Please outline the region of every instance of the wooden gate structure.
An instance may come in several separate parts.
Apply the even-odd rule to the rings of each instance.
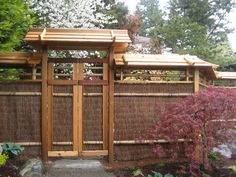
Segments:
[[[236,73],[216,72],[216,65],[206,62],[194,56],[182,55],[156,55],[128,54],[120,53],[125,51],[130,41],[127,30],[76,29],[31,29],[23,40],[31,45],[38,52],[28,53],[0,53],[0,69],[27,66],[30,71],[30,80],[19,80],[12,84],[13,80],[0,82],[0,104],[5,104],[6,100],[16,101],[21,100],[25,104],[30,100],[32,110],[26,110],[22,108],[17,109],[22,105],[15,104],[0,108],[1,118],[0,141],[11,140],[19,144],[28,140],[27,144],[41,146],[41,154],[44,161],[51,157],[108,155],[109,162],[113,162],[115,153],[117,160],[124,160],[137,159],[133,156],[152,157],[151,149],[147,145],[155,145],[155,143],[169,143],[164,140],[151,141],[147,140],[142,143],[135,141],[136,135],[141,135],[155,122],[155,107],[160,106],[189,95],[207,87],[214,79],[236,80]],[[98,124],[101,134],[100,139],[86,141],[84,121],[89,117],[87,113],[98,106],[96,100],[100,100],[99,104],[102,110],[93,114],[100,114],[101,121],[92,124]],[[102,51],[105,57],[81,58],[57,58],[48,55],[53,51]],[[55,135],[60,137],[60,132],[56,134],[54,123],[57,117],[69,121],[66,116],[71,117],[71,139],[66,137],[65,142],[59,141],[54,141]],[[69,98],[70,104],[59,113],[68,110],[66,115],[55,115],[55,100],[60,96],[62,101]],[[26,126],[22,124],[18,127],[27,127],[27,131],[17,130],[15,133],[15,128],[9,120],[23,111],[25,112],[17,118],[32,122]],[[61,64],[65,65],[69,64],[69,76],[65,74],[58,75],[57,69],[61,67]],[[69,149],[56,149],[54,144],[70,145]],[[35,137],[28,138],[32,126],[37,128]],[[92,108],[88,103],[88,97],[98,97],[93,103]],[[89,75],[88,71],[93,64],[93,70],[100,69],[96,74]],[[12,137],[4,139],[3,134],[13,130]],[[86,143],[96,144],[100,147],[84,148]],[[93,89],[99,86],[99,91],[88,92],[88,88]],[[16,138],[17,132],[23,133],[25,137]],[[168,75],[177,75],[175,79],[168,78]],[[16,107],[15,114],[10,114],[13,108],[9,107]],[[132,148],[137,144],[140,148]],[[96,121],[94,117],[89,121]],[[26,114],[28,119],[23,119]],[[25,99],[21,96],[29,96]],[[135,72],[142,69],[142,72]],[[156,71],[150,74],[152,70]],[[35,71],[39,70],[40,74]]]
[[[113,141],[114,100],[113,96],[114,94],[114,79],[113,58],[114,52],[123,52],[131,41],[126,30],[118,30],[70,29],[32,29],[27,34],[24,40],[36,49],[40,50],[42,54],[42,156],[44,161],[46,161],[48,157],[60,156],[97,155],[109,155],[109,161],[113,161]],[[52,139],[53,131],[53,88],[55,85],[68,86],[68,85],[73,86],[73,147],[72,151],[53,151],[53,137]],[[103,133],[102,134],[103,150],[83,151],[83,86],[91,86],[95,85],[99,85],[103,87],[102,96],[103,103],[102,118],[103,121],[102,126]],[[91,59],[92,58],[48,58],[48,50],[83,50],[106,51],[106,59],[95,58]],[[73,76],[72,80],[55,80],[53,74],[55,63],[69,63],[73,64]],[[83,71],[84,63],[98,63],[102,64],[103,71],[102,76],[102,80],[84,80],[84,73]]]

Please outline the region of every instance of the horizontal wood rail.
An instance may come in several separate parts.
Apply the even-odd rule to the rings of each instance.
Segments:
[[[77,85],[78,83],[78,81],[76,80],[48,80],[48,84],[51,85]]]
[[[106,80],[79,80],[78,83],[80,85],[108,85],[108,81]]]
[[[140,141],[134,140],[115,140],[114,143],[116,145],[131,145],[148,144],[160,144],[171,143],[171,141],[169,141],[162,139],[158,139],[160,140],[144,140]],[[14,142],[12,143],[24,146],[41,146],[41,142]],[[83,141],[83,144],[90,145],[101,145],[104,143],[101,141]],[[70,146],[74,144],[71,142],[53,142],[53,145],[62,146]],[[178,139],[178,142],[190,142],[193,140],[189,139],[190,140],[185,139]],[[5,143],[0,143],[0,145],[4,144]],[[235,122],[236,120],[231,120]]]
[[[81,155],[84,156],[104,156],[108,155],[108,150],[92,150],[90,151],[82,151]]]
[[[49,58],[48,61],[50,63],[108,63],[108,61],[105,57],[105,59],[99,58]]]
[[[141,97],[170,97],[174,96],[179,97],[183,97],[192,95],[194,93],[114,93],[114,96],[121,96],[125,97],[126,96],[130,97],[134,96],[132,97],[138,97],[136,96]]]
[[[124,84],[191,84],[194,82],[192,81],[142,81],[126,80],[120,81],[122,80],[118,81],[115,81],[115,83]]]
[[[48,151],[48,157],[74,157],[78,156],[78,152],[76,151]]]
[[[0,80],[0,83],[41,83],[42,82],[41,78],[40,80],[38,79],[36,80]]]
[[[192,95],[192,93],[114,93],[114,96],[118,97],[121,96],[126,96],[130,97],[134,96],[147,97],[167,97],[176,96],[182,97]],[[0,96],[40,96],[41,94],[41,92],[0,92]],[[53,93],[53,96],[60,97],[69,97],[73,96],[73,93]],[[102,93],[83,93],[84,96],[102,96]]]
[[[48,84],[51,85],[108,85],[108,81],[106,80],[48,80]]]

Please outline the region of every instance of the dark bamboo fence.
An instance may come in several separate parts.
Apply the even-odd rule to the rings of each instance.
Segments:
[[[119,161],[135,160],[153,157],[153,148],[156,143],[149,143],[139,144],[136,140],[145,134],[158,120],[157,108],[165,109],[167,105],[172,104],[181,99],[189,94],[193,93],[193,83],[170,84],[166,83],[158,84],[154,83],[148,84],[133,84],[115,83],[115,130],[114,134],[115,154],[115,159]],[[13,142],[23,144],[26,148],[24,155],[39,156],[41,149],[41,87],[40,83],[0,83],[0,142]],[[72,150],[72,86],[54,86],[53,101],[53,150]],[[84,118],[83,121],[84,150],[98,150],[102,149],[102,86],[84,86],[83,111]],[[164,146],[169,146],[165,142]]]

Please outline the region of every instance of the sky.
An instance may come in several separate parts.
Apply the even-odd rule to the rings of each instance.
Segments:
[[[232,33],[228,35],[229,41],[233,50],[236,52],[236,9],[235,9],[228,15],[228,19],[230,23],[229,25],[231,25],[229,26],[235,29],[235,32]],[[125,3],[128,7],[131,13],[135,11],[136,6],[139,0],[121,0],[119,1],[125,2]],[[161,8],[162,9],[166,8],[167,4],[167,1],[169,0],[160,0],[160,4]]]

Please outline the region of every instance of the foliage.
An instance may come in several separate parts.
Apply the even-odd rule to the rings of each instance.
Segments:
[[[18,156],[19,155],[23,152],[24,148],[19,145],[10,143],[6,143],[2,145],[3,154],[6,154],[12,157]]]
[[[138,34],[140,25],[141,25],[141,20],[138,14],[133,14],[135,15],[131,15],[127,16],[127,23],[123,26],[122,27],[123,29],[127,29],[128,31],[129,36],[133,42],[133,40],[134,36]]]
[[[171,148],[165,149],[158,144],[154,149],[155,154],[160,157],[167,156],[167,154],[175,161],[178,157],[178,150],[185,148],[185,155],[190,163],[190,171],[193,175],[198,176],[200,164],[206,169],[210,169],[208,155],[212,148],[217,146],[217,145],[231,141],[234,135],[233,131],[230,130],[234,128],[234,122],[231,121],[235,119],[236,111],[236,91],[232,89],[219,88],[209,87],[208,89],[202,90],[171,106],[164,111],[160,110],[157,110],[158,121],[148,134],[148,138],[157,140],[158,139],[162,139],[171,142],[175,145],[175,149]],[[179,139],[185,139],[184,143],[179,143]]]
[[[1,166],[5,165],[9,157],[7,156],[9,155],[4,154],[0,154],[0,166]]]
[[[110,6],[110,8],[108,9],[99,9],[99,10],[108,16],[113,17],[113,18],[109,21],[113,23],[108,23],[104,24],[104,28],[113,29],[119,29],[126,24],[127,24],[128,20],[127,21],[128,11],[129,13],[128,8],[125,4],[124,2],[121,2],[113,0],[103,0],[105,6]],[[116,21],[113,21],[114,20]]]
[[[40,21],[39,26],[43,27],[64,28],[79,28],[83,27],[86,28],[92,28],[97,27],[101,28],[107,23],[113,23],[113,17],[107,15],[102,13],[101,9],[108,9],[111,7],[105,5],[101,0],[64,0],[50,0],[46,1],[36,0],[30,0],[29,5],[36,14],[37,14]]]
[[[219,152],[210,151],[208,154],[208,158],[213,160],[217,160],[215,161],[220,160],[221,156]]]
[[[236,61],[228,41],[227,34],[233,30],[228,25],[227,16],[235,6],[235,0],[211,0],[213,1],[203,0],[199,1],[193,0],[170,0],[169,3],[168,11],[161,10],[159,6],[159,0],[141,0],[137,7],[137,12],[143,22],[140,27],[140,34],[151,37],[153,43],[156,48],[157,53],[161,53],[164,48],[171,51],[172,53],[198,55],[198,57],[216,64],[223,65],[223,67]]]
[[[187,53],[198,56],[204,59],[217,64],[225,64],[235,59],[232,51],[228,50],[230,47],[228,43],[227,34],[233,30],[227,26],[228,22],[227,19],[227,15],[234,7],[236,3],[232,0],[221,0],[223,1],[214,0],[210,1],[206,0],[199,1],[191,0],[170,0],[169,5],[169,19],[164,23],[163,28],[160,29],[160,32],[163,39],[166,47],[170,47],[174,53]],[[226,51],[228,52],[227,56],[222,55],[222,50]]]
[[[140,35],[145,36],[151,37],[152,44],[154,49],[152,49],[152,53],[159,53],[160,55],[162,46],[163,45],[161,37],[161,30],[163,26],[164,22],[163,16],[163,12],[160,10],[159,5],[159,0],[141,0],[138,4],[136,8],[136,13],[139,15],[142,22],[140,26],[139,33]]]
[[[131,168],[132,176],[135,177],[140,176],[144,176],[144,175],[141,169],[139,168],[133,168],[132,170]]]
[[[236,165],[232,165],[226,168],[233,170],[232,171],[236,173]]]
[[[153,30],[159,28],[163,23],[163,17],[162,19],[163,14],[161,10],[159,8],[159,0],[140,0],[139,4],[138,2],[136,13],[140,15],[140,20],[141,18],[142,22],[140,29],[140,35],[146,36],[150,36],[159,35],[154,32],[155,31]]]
[[[21,42],[22,39],[25,35],[28,29],[35,21],[35,19],[31,11],[28,7],[25,0],[10,0],[12,1],[6,0],[0,0],[0,47],[0,51],[11,51],[17,49],[19,49],[22,43]]]
[[[200,172],[202,173],[202,177],[212,177],[210,175],[204,172]]]
[[[0,80],[17,80],[21,79],[19,75],[19,74],[24,72],[23,69],[0,69],[0,73],[4,75],[0,75]]]
[[[175,177],[173,175],[168,173],[168,174],[163,175],[160,173],[155,171],[151,171],[153,172],[153,175],[150,175],[149,173],[148,177]]]

